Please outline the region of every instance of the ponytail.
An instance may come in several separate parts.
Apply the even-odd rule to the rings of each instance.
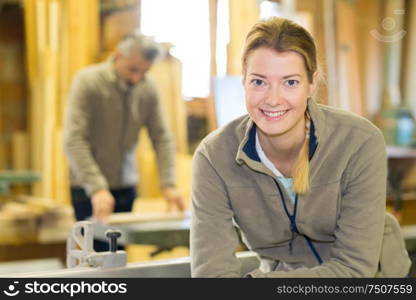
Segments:
[[[305,116],[306,122],[306,133],[304,143],[299,154],[297,161],[294,167],[292,178],[293,178],[293,191],[297,194],[306,194],[309,190],[310,186],[309,185],[309,140],[310,138],[309,133],[309,129],[310,119],[308,114],[306,112]]]

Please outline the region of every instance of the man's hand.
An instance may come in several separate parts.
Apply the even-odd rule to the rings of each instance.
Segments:
[[[182,197],[179,193],[176,188],[172,187],[165,187],[167,188],[163,188],[162,193],[167,202],[167,211],[171,211],[172,207],[173,206],[177,206],[178,210],[183,211],[185,207],[184,206],[183,198]]]
[[[105,189],[102,189],[97,191],[93,194],[91,199],[93,211],[93,218],[95,218],[101,221],[102,221],[111,214],[113,213],[115,205],[115,200],[109,190]]]

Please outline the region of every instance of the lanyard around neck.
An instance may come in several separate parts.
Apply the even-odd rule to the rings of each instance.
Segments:
[[[305,239],[306,240],[309,247],[313,253],[319,264],[322,264],[323,262],[322,258],[320,256],[318,251],[317,251],[309,237],[304,234],[301,234],[298,230],[296,222],[296,218],[298,199],[298,195],[296,194],[294,203],[294,207],[293,214],[290,214],[287,207],[286,203],[284,200],[284,196],[280,186],[274,177],[273,179],[278,189],[280,196],[280,198],[284,208],[286,214],[289,219],[290,223],[290,229],[292,233],[292,237],[289,243],[289,247],[291,252],[292,252],[293,242],[295,233],[302,235]]]

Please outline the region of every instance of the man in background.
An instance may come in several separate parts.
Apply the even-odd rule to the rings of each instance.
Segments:
[[[70,166],[71,197],[77,221],[92,217],[102,221],[113,212],[131,212],[136,193],[136,186],[139,179],[136,169],[135,151],[138,140],[138,133],[143,126],[147,127],[157,158],[162,194],[168,203],[168,210],[175,206],[180,210],[184,209],[183,199],[176,189],[175,166],[175,146],[172,136],[168,130],[155,84],[146,75],[154,62],[161,54],[161,48],[150,38],[140,34],[127,35],[119,44],[115,52],[107,61],[84,68],[75,76],[70,92],[64,127],[64,147]],[[108,244],[95,241],[95,251],[108,251]]]

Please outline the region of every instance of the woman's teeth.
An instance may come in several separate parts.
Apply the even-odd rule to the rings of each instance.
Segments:
[[[278,117],[284,115],[287,111],[288,110],[275,112],[264,111],[263,109],[263,112],[266,116],[271,117]]]

